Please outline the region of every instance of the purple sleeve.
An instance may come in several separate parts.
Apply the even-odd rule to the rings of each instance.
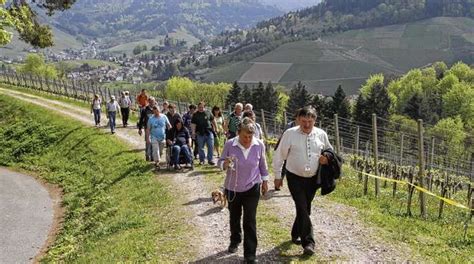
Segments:
[[[268,168],[266,160],[266,156],[265,145],[262,143],[260,144],[261,148],[261,153],[260,157],[259,166],[260,174],[262,178],[262,180],[268,180],[269,175]]]

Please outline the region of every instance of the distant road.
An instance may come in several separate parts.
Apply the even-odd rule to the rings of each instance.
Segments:
[[[46,241],[53,222],[53,201],[50,197],[48,191],[32,177],[5,169],[0,167],[0,264],[19,263],[31,263]]]

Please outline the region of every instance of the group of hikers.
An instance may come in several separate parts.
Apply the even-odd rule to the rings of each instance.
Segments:
[[[177,170],[181,169],[181,158],[193,168],[193,160],[198,155],[200,164],[216,165],[214,158],[214,149],[217,155],[217,166],[226,172],[224,184],[224,193],[228,203],[230,222],[230,242],[228,253],[235,253],[243,239],[244,255],[246,263],[255,263],[257,243],[256,216],[257,207],[261,194],[265,195],[268,190],[269,171],[266,159],[266,147],[262,139],[262,129],[255,119],[255,115],[250,104],[235,103],[234,110],[225,118],[220,108],[215,105],[210,112],[206,107],[205,102],[200,102],[196,105],[191,104],[188,111],[181,116],[176,110],[176,106],[165,101],[160,107],[152,96],[148,96],[144,90],[136,97],[140,112],[140,117],[137,125],[139,136],[144,134],[146,145],[146,159],[153,162],[159,168],[164,148],[169,145],[172,157],[167,161]],[[311,204],[316,192],[320,187],[326,194],[334,189],[334,175],[340,173],[341,159],[333,151],[326,132],[315,126],[317,114],[315,109],[309,106],[296,110],[295,119],[289,124],[277,143],[272,160],[275,190],[279,190],[283,185],[283,177],[287,178],[288,187],[295,204],[296,215],[291,231],[291,241],[302,246],[304,255],[313,255],[315,244],[310,216],[311,212]],[[117,111],[123,115],[121,100],[117,103],[112,98],[107,104],[108,118],[114,118]],[[96,117],[97,104],[93,100],[92,109]],[[100,116],[94,120],[100,124]],[[111,125],[112,134],[115,128]],[[125,118],[122,123],[126,126]]]

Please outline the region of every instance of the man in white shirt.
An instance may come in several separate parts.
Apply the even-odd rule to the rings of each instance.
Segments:
[[[316,120],[316,110],[311,107],[305,107],[299,110],[297,116],[298,126],[288,129],[283,135],[279,145],[275,152],[273,159],[273,169],[275,176],[275,188],[280,188],[282,184],[281,172],[283,163],[286,159],[286,171],[288,187],[295,203],[297,214],[291,231],[292,241],[303,246],[303,253],[307,255],[314,255],[314,248],[315,244],[312,225],[310,217],[311,211],[311,203],[320,184],[317,178],[318,166],[328,164],[328,159],[324,156],[320,156],[323,149],[332,148],[327,136],[326,132],[321,129],[314,127]]]

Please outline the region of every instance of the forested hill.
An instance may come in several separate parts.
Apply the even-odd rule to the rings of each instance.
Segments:
[[[241,31],[227,32],[214,39],[213,44],[218,45],[225,43],[233,43],[233,48],[227,56],[214,61],[215,65],[232,61],[239,61],[260,56],[273,49],[285,43],[303,39],[317,39],[325,35],[356,29],[368,28],[412,22],[429,18],[444,16],[453,17],[469,17],[474,18],[474,1],[470,0],[342,0],[323,0],[319,5],[302,10],[293,12],[261,22],[250,31]]]
[[[266,5],[254,0],[130,0],[78,0],[71,9],[56,16],[53,22],[55,26],[73,35],[82,35],[88,37],[108,39],[109,40],[150,38],[150,36],[163,35],[178,29],[187,31],[196,37],[205,37],[229,29],[253,27],[258,22],[283,13],[275,7]]]

